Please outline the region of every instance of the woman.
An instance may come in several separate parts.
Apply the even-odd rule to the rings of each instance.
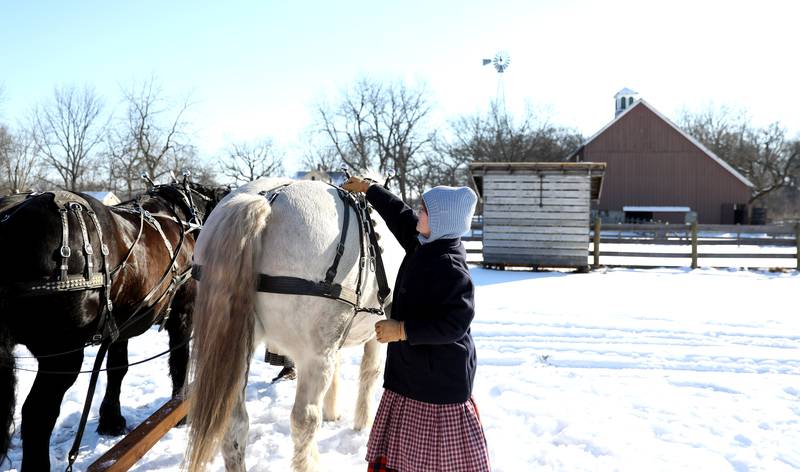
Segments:
[[[476,366],[475,348],[470,332],[470,324],[474,316],[474,290],[460,236],[469,230],[477,199],[475,193],[467,187],[436,187],[424,193],[422,206],[417,214],[401,200],[379,185],[351,177],[342,187],[347,191],[365,193],[367,199],[379,213],[406,252],[397,276],[391,310],[392,319],[380,321],[375,325],[378,342],[388,343],[383,395],[369,439],[367,457],[369,471],[421,472],[425,471],[480,472],[489,470],[488,452],[477,409],[471,395]]]

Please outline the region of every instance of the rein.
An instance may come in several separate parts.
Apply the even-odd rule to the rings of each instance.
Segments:
[[[137,361],[118,366],[102,368],[95,370],[61,371],[52,371],[38,370],[15,367],[15,370],[27,372],[48,374],[49,375],[66,375],[85,374],[99,372],[115,371],[142,364],[163,356],[181,348],[182,348],[192,340],[191,336],[184,341],[173,347],[147,358]],[[14,359],[29,358],[37,358],[34,356],[19,356]],[[53,356],[38,356],[41,358]],[[75,352],[75,350],[69,352]]]

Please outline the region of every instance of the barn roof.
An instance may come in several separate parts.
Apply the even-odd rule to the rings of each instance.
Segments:
[[[577,149],[567,156],[567,160],[571,159],[590,143],[605,132],[609,128],[621,119],[632,110],[639,106],[644,106],[669,125],[704,153],[708,157],[716,162],[735,177],[749,187],[754,187],[753,183],[739,172],[693,137],[687,133],[662,114],[643,99],[639,99],[632,105],[587,140]]]
[[[636,94],[638,93],[634,91],[626,87],[617,92],[614,97],[616,98],[622,95],[629,95]]]

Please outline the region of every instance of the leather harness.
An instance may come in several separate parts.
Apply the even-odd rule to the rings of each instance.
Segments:
[[[179,193],[190,214],[190,221],[181,220],[171,204],[172,216],[153,215],[143,208],[137,198],[131,209],[118,205],[115,209],[139,215],[139,228],[136,238],[120,264],[114,270],[109,270],[108,261],[109,250],[103,238],[102,228],[96,214],[88,202],[78,194],[64,191],[52,191],[53,200],[59,211],[62,230],[62,242],[59,251],[61,262],[57,279],[45,282],[40,281],[14,284],[8,287],[0,287],[0,294],[23,297],[69,291],[101,289],[101,308],[97,330],[88,344],[99,344],[82,413],[72,447],[68,454],[67,472],[71,472],[78,454],[102,362],[109,347],[119,337],[119,333],[140,320],[147,312],[146,307],[172,272],[169,287],[150,306],[154,306],[167,296],[167,308],[161,322],[162,330],[170,314],[172,300],[180,286],[189,280],[191,268],[177,274],[177,259],[187,234],[201,229],[201,219],[191,195],[192,190],[187,180],[184,180],[182,190],[170,185],[155,186],[148,191],[149,196],[157,196],[161,188]],[[113,306],[110,294],[113,274],[125,267],[142,235],[145,222],[159,233],[170,257],[170,264],[158,282],[145,296],[132,312],[130,318],[118,328],[112,313]],[[71,249],[69,243],[69,212],[74,213],[79,225],[85,262],[84,274],[71,276],[68,271]],[[101,250],[102,274],[94,273],[93,250],[84,216],[84,212],[92,220]],[[155,216],[166,218],[181,225],[180,239],[174,249]],[[25,204],[41,193],[32,193],[5,213],[0,223],[7,221]]]
[[[32,193],[8,211],[1,221],[6,222],[33,197],[51,193],[60,216],[62,235],[59,253],[61,259],[57,277],[52,280],[14,283],[0,289],[2,296],[28,297],[63,292],[101,289],[101,308],[97,330],[86,345],[96,345],[107,339],[112,342],[118,338],[120,330],[125,329],[139,320],[139,312],[148,305],[171,273],[170,286],[153,304],[158,303],[164,296],[169,297],[169,305],[178,288],[190,278],[190,268],[177,275],[177,260],[187,233],[200,229],[200,222],[189,191],[189,196],[185,196],[187,189],[177,190],[183,198],[183,204],[190,208],[191,221],[182,221],[172,208],[172,216],[152,214],[141,206],[140,199],[133,201],[132,207],[114,206],[115,211],[131,213],[139,216],[139,227],[137,235],[120,264],[111,271],[108,265],[109,250],[105,242],[99,219],[89,203],[80,194],[64,191],[53,191],[41,193]],[[118,328],[112,313],[111,287],[114,275],[125,267],[142,235],[145,223],[158,233],[170,257],[170,265],[160,279],[136,307],[128,321]],[[68,274],[69,259],[73,255],[69,243],[70,228],[69,213],[74,215],[81,235],[83,255],[85,259],[83,274]],[[184,228],[175,248],[170,242],[157,218],[162,218],[177,222]],[[89,230],[84,215],[92,221],[101,251],[101,272],[95,271]],[[161,323],[162,329],[171,311],[168,305]],[[156,186],[147,193],[154,197],[163,186]]]
[[[355,196],[334,185],[339,196],[344,203],[344,210],[341,235],[332,264],[326,272],[324,281],[316,281],[290,276],[276,276],[262,273],[258,275],[256,290],[262,292],[323,297],[349,304],[353,307],[353,313],[348,322],[339,345],[340,349],[346,339],[356,315],[361,312],[367,312],[385,317],[383,306],[391,291],[389,287],[381,254],[381,249],[377,242],[379,236],[375,233],[373,220],[368,215],[372,210],[363,196]],[[358,276],[355,290],[334,282],[342,256],[345,250],[350,219],[351,207],[357,215],[360,240],[360,254]],[[368,268],[375,272],[378,285],[378,300],[381,307],[375,308],[361,307],[363,271]],[[271,204],[290,183],[276,188],[259,192]],[[202,276],[202,265],[194,265],[192,269],[192,277],[199,281]]]

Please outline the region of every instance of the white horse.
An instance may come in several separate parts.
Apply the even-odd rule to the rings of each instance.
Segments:
[[[334,260],[342,232],[345,211],[350,212],[346,246],[334,281],[355,291],[359,271],[360,249],[359,221],[353,208],[345,204],[335,188],[321,182],[299,181],[283,188],[271,204],[261,193],[288,182],[276,179],[262,179],[241,187],[223,200],[208,217],[195,248],[195,264],[202,268],[194,313],[194,342],[192,352],[193,383],[190,395],[188,461],[189,471],[204,470],[221,446],[226,468],[230,471],[245,471],[244,456],[249,425],[244,399],[249,364],[256,346],[262,342],[294,360],[297,371],[296,398],[291,413],[291,428],[294,445],[293,470],[306,472],[320,469],[315,435],[323,420],[336,420],[336,375],[338,368],[338,350],[345,335],[344,346],[364,345],[355,418],[355,430],[362,430],[371,423],[370,400],[382,367],[379,345],[374,335],[374,325],[380,318],[372,313],[358,313],[346,335],[346,328],[353,315],[353,307],[341,301],[314,296],[259,292],[255,291],[258,274],[297,277],[311,281],[321,281]],[[370,214],[380,239],[389,287],[393,287],[403,251],[376,211]],[[376,275],[368,263],[363,273],[361,306],[378,308]]]

